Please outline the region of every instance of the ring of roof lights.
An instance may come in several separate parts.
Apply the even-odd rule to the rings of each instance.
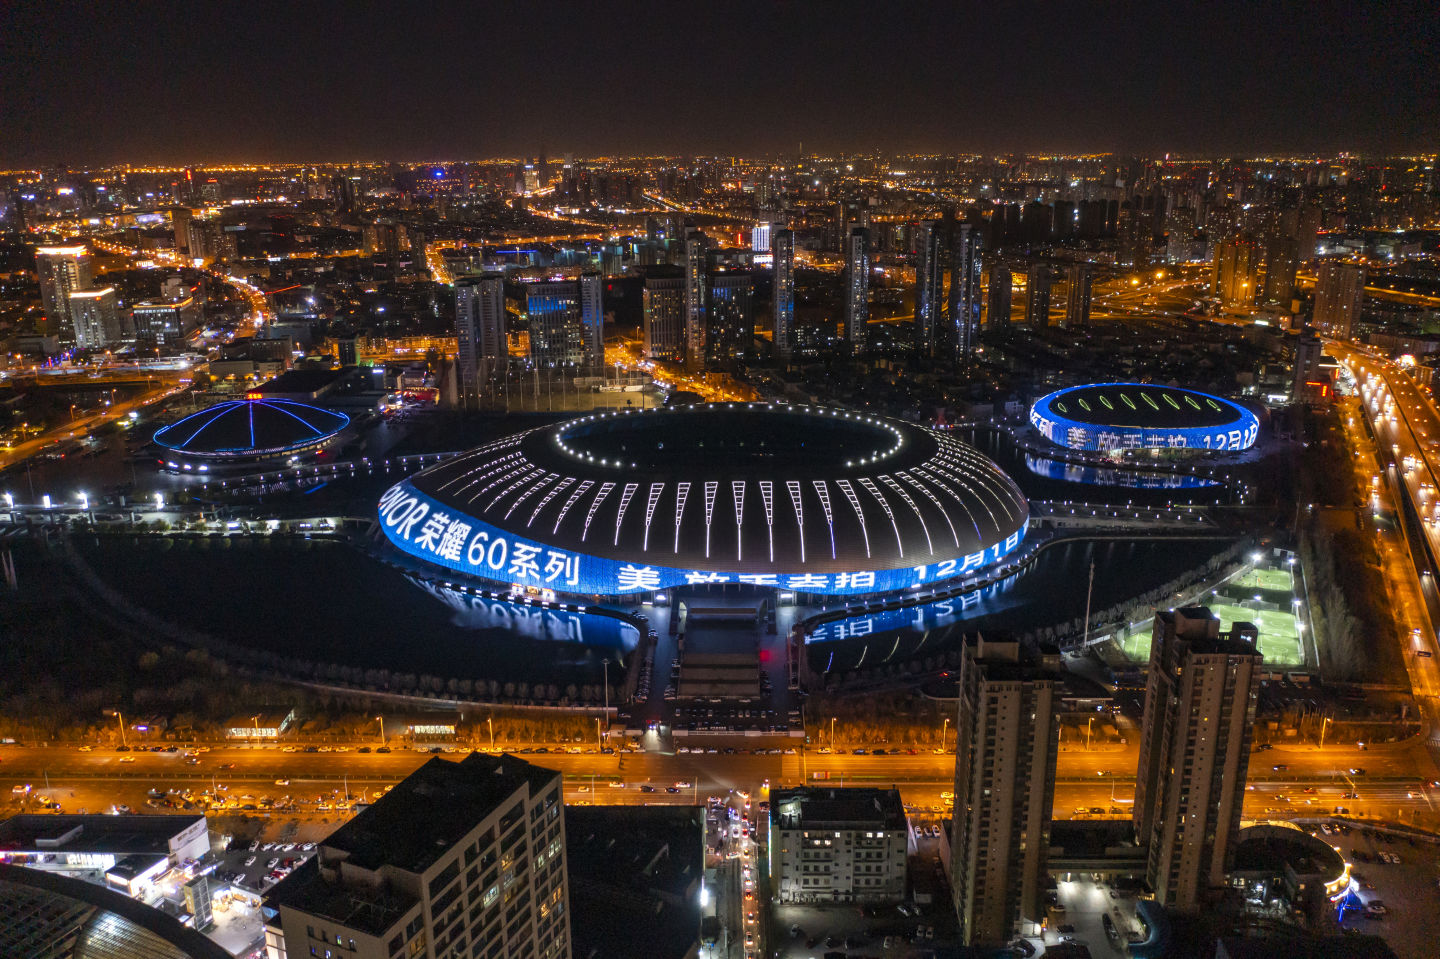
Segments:
[[[484,579],[581,595],[625,595],[696,583],[747,583],[819,594],[887,594],[972,574],[1017,548],[1027,529],[1028,504],[1017,486],[994,462],[952,436],[901,422],[829,408],[739,403],[594,414],[504,437],[410,477],[389,489],[378,503],[381,528],[392,545],[430,564]]]
[[[1151,384],[1113,383],[1073,387],[1048,394],[1032,404],[1030,424],[1048,440],[1069,449],[1106,452],[1130,449],[1183,449],[1221,451],[1248,450],[1258,440],[1259,420],[1254,413],[1226,399],[1193,390]]]

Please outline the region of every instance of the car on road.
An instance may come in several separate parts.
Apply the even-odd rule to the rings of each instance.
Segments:
[[[1354,775],[1356,776],[1365,774],[1366,770],[1361,767],[1353,767],[1348,770],[1350,775]]]
[[[247,867],[253,865],[256,859],[256,856],[252,855],[245,859],[244,864]]]
[[[120,758],[119,761],[121,763],[133,763],[136,761],[134,757],[128,755]]]
[[[651,793],[655,792],[655,787],[647,784],[639,786],[639,791],[646,793]]]
[[[1284,771],[1288,769],[1288,764],[1277,764],[1272,766],[1272,771]]]
[[[283,778],[275,780],[275,785],[280,786],[286,786],[290,785],[290,780],[287,778]]]

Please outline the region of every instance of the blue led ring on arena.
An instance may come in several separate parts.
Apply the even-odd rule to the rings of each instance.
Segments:
[[[822,595],[867,595],[899,592],[971,575],[1018,549],[1028,525],[1029,507],[1017,486],[988,458],[948,434],[852,411],[740,403],[594,414],[500,439],[408,478],[386,492],[377,506],[380,526],[391,545],[431,565],[505,584],[590,596],[637,595],[687,584],[745,584]]]
[[[1242,451],[1251,448],[1258,438],[1259,420],[1253,412],[1227,399],[1192,390],[1152,384],[1112,383],[1073,387],[1049,394],[1032,404],[1030,424],[1049,441],[1069,449],[1102,452],[1169,449],[1174,450]]]

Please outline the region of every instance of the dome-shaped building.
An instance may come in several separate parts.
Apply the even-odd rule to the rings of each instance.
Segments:
[[[823,408],[736,403],[595,414],[505,437],[410,477],[387,491],[378,505],[382,528],[395,547],[433,564],[491,580],[584,595],[626,595],[693,583],[747,583],[819,594],[886,593],[964,576],[993,563],[1020,544],[1028,519],[1028,503],[1014,482],[991,460],[946,433],[859,413]]]
[[[1249,449],[1258,439],[1259,421],[1255,413],[1227,399],[1188,389],[1153,384],[1107,383],[1073,387],[1051,393],[1034,402],[1030,414],[1031,425],[1052,443],[1072,449],[1105,452],[1141,449],[1236,451]]]
[[[273,399],[249,399],[224,402],[195,413],[155,432],[154,443],[161,449],[161,465],[169,470],[207,472],[285,465],[299,457],[308,456],[334,444],[349,425],[350,418],[342,413],[289,400]]]

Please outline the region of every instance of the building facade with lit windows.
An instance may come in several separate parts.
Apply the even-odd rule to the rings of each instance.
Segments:
[[[439,959],[492,959],[521,956],[537,959],[567,959],[572,954],[561,774],[510,756],[471,754],[458,763],[434,757],[319,845],[316,855],[275,886],[262,901],[267,959],[388,959],[430,956]]]
[[[101,289],[72,291],[69,295],[69,311],[77,349],[102,350],[121,338],[121,327],[116,292],[112,286]]]
[[[683,363],[685,352],[684,327],[686,295],[686,280],[682,270],[673,266],[653,266],[646,270],[642,297],[643,309],[643,350],[645,359]]]
[[[962,655],[956,737],[953,833],[951,845],[951,890],[964,945],[1005,942],[1014,932],[1033,933],[1044,916],[1043,897],[1050,840],[1063,675],[1058,653],[1044,654],[1015,642],[996,642],[968,636]]]
[[[1029,506],[1019,488],[994,462],[948,433],[851,411],[758,403],[723,403],[594,414],[504,437],[409,477],[385,492],[378,505],[379,524],[391,546],[438,569],[524,590],[641,599],[675,586],[732,584],[818,595],[888,595],[976,576],[1018,548],[1028,527]]]
[[[44,334],[58,336],[63,347],[74,346],[74,329],[71,319],[70,293],[91,289],[93,285],[93,265],[86,246],[76,246],[43,246],[36,249],[36,261],[45,319]]]
[[[1261,664],[1255,625],[1237,622],[1228,633],[1220,633],[1220,621],[1204,606],[1157,612],[1154,622],[1134,804],[1136,842],[1148,847],[1147,879],[1158,903],[1177,910],[1196,910],[1225,887],[1239,835],[1256,702],[1256,674]]]
[[[895,789],[802,787],[794,789],[772,790],[770,798],[769,851],[771,890],[780,903],[819,903],[830,902],[891,903],[902,901],[906,895],[907,823],[899,792]]]

